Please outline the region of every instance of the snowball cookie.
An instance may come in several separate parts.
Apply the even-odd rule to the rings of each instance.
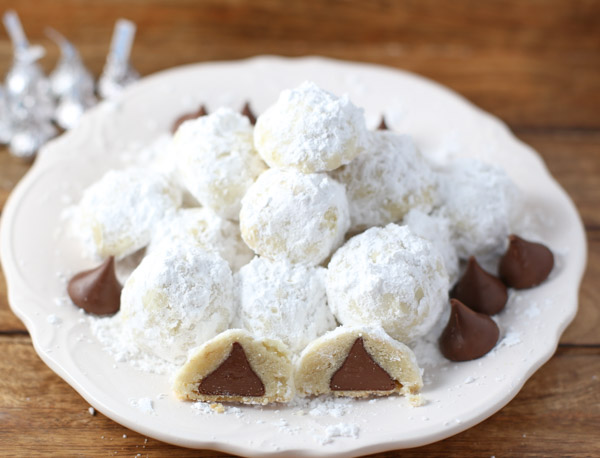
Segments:
[[[94,256],[123,258],[145,246],[150,242],[153,228],[165,217],[176,210],[181,205],[181,191],[172,185],[166,177],[159,173],[146,168],[131,167],[126,169],[109,171],[99,180],[86,189],[78,207],[78,218],[77,231],[82,238],[89,252]]]
[[[410,209],[415,208],[428,212],[432,209],[437,193],[437,180],[427,161],[418,151],[411,137],[387,131],[370,132],[370,144],[367,150],[350,163],[333,172],[332,176],[346,186],[351,218],[351,232],[358,232],[372,226],[382,226],[392,222],[400,221]]]
[[[320,88],[312,82],[305,82],[297,88],[282,91],[277,102],[258,117],[254,132],[254,142],[259,153],[268,165],[273,167],[297,170],[306,173],[329,171],[348,163],[364,150],[367,142],[367,131],[362,110],[352,104],[346,94],[340,98]]]
[[[139,347],[157,356],[173,363],[180,364],[185,361],[188,350],[201,344],[228,328],[234,312],[233,283],[232,274],[228,264],[219,255],[194,246],[176,243],[162,244],[145,258],[129,277],[122,290],[120,315],[125,329],[129,332],[132,339]]]
[[[149,253],[155,250],[158,245],[165,241],[177,241],[184,244],[192,244],[217,253],[228,262],[232,270],[235,271],[252,260],[254,254],[241,239],[239,225],[220,217],[211,209],[205,207],[182,209],[170,217],[163,220],[157,227],[147,251]]]
[[[220,108],[216,112],[183,123],[176,132],[173,141],[173,149],[180,174],[185,185],[192,195],[203,205],[212,208],[220,217],[237,220],[240,208],[240,201],[248,188],[266,167],[256,152],[253,145],[253,129],[248,118],[228,108]]]
[[[238,329],[231,329],[220,334],[191,352],[188,360],[175,376],[173,390],[178,398],[184,400],[196,400],[212,402],[239,402],[247,404],[265,404],[273,402],[286,402],[292,399],[295,393],[293,382],[293,370],[288,349],[281,341],[269,339],[256,339],[246,331]]]
[[[505,242],[510,232],[511,220],[516,209],[520,191],[502,169],[473,159],[459,159],[452,162],[441,174],[440,185],[442,200],[441,212],[451,221],[452,236],[460,258],[466,259],[470,256],[484,255],[494,251],[502,251],[505,247]]]
[[[281,340],[295,353],[299,353],[307,344],[335,326],[335,320],[327,305],[325,286],[326,269],[322,267],[315,267],[298,264],[292,264],[285,260],[277,261],[257,257],[241,269],[234,279],[239,299],[239,307],[238,314],[241,325],[255,336],[275,338]]]
[[[380,328],[341,326],[327,333],[307,346],[296,363],[295,382],[298,394],[305,396],[327,394],[332,393],[337,396],[362,397],[374,395],[382,396],[394,393],[413,394],[419,392],[423,385],[420,372],[415,355],[406,345],[391,338]]]
[[[447,303],[449,283],[442,256],[430,242],[412,233],[408,227],[390,224],[383,228],[372,228],[352,238],[334,254],[329,264],[326,286],[329,305],[340,324],[381,327],[392,337],[400,341],[409,342],[426,334],[434,325]]]
[[[342,242],[350,223],[348,205],[344,187],[326,174],[306,174],[278,169],[269,169],[261,175],[244,196],[240,216],[240,227],[243,240],[257,254],[275,260],[286,259],[293,263],[318,264],[327,258]]]
[[[456,250],[452,240],[450,222],[448,218],[436,212],[429,215],[417,209],[413,209],[404,216],[403,224],[408,226],[413,233],[431,242],[438,250],[442,256],[447,273],[448,273],[450,286],[458,280],[459,272],[459,262]]]

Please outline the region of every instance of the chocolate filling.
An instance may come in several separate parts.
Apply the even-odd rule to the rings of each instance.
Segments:
[[[493,315],[499,312],[505,307],[508,297],[506,286],[498,278],[482,269],[474,257],[470,257],[468,263],[467,267],[463,275],[451,292],[451,297],[458,300],[476,312]]]
[[[375,362],[366,350],[364,346],[363,338],[359,337],[355,341],[341,367],[335,372],[330,381],[330,389],[333,391],[388,391],[392,390],[396,387],[396,383],[385,370]]]
[[[201,105],[197,112],[189,113],[183,115],[176,119],[172,127],[171,132],[174,134],[180,126],[182,124],[186,121],[199,118],[199,117],[206,116],[208,112],[205,106]]]
[[[476,359],[486,354],[496,345],[499,335],[499,329],[495,322],[488,316],[484,314],[475,312],[456,299],[450,299],[452,309],[449,321],[441,335],[439,341],[440,350],[447,359],[454,361],[464,361]]]
[[[250,365],[243,348],[238,342],[234,342],[230,354],[223,363],[201,381],[198,387],[198,392],[207,395],[239,396],[252,397],[263,396],[265,393],[265,387],[261,380],[253,370]]]
[[[75,305],[83,309],[87,312],[97,315],[109,315],[114,314],[119,311],[120,305],[120,296],[122,288],[115,275],[114,258],[110,257],[96,268],[78,273],[69,282],[67,286],[67,291],[69,296]]]
[[[503,256],[500,261],[499,269],[500,277],[507,286],[519,289],[526,289],[540,284],[548,277],[554,266],[554,257],[552,252],[545,245],[538,243],[530,242],[512,234],[509,238],[510,243],[507,251]]]
[[[257,119],[250,106],[249,102],[246,102],[242,109],[241,114],[247,117],[250,121],[252,125],[255,125]]]

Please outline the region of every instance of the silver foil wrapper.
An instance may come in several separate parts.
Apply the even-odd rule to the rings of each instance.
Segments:
[[[12,133],[10,144],[10,149],[13,154],[23,157],[31,157],[43,143],[56,134],[56,130],[52,123],[52,119],[54,112],[54,99],[52,95],[49,82],[36,61],[44,55],[44,49],[38,46],[30,46],[24,33],[18,17],[14,11],[9,11],[4,14],[3,21],[14,47],[14,58],[13,63],[6,76],[5,83],[5,91],[6,101],[11,119]]]
[[[54,115],[54,119],[62,128],[67,129],[75,127],[86,110],[97,103],[94,93],[95,87],[93,76],[84,65],[75,47],[64,37],[54,29],[47,29],[47,34],[59,47],[61,51],[61,57],[57,65],[50,75],[50,83],[52,92],[58,101]]]
[[[12,118],[7,98],[3,87],[0,84],[0,144],[9,144],[12,137],[13,127]]]
[[[108,57],[98,84],[98,88],[100,96],[105,99],[113,98],[119,95],[124,88],[138,79],[139,75],[132,67],[129,60],[131,49],[135,35],[136,27],[133,22],[123,19],[119,19],[116,24],[112,38],[110,51]]]

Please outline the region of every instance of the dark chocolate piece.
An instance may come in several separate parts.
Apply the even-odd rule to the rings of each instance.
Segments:
[[[205,106],[201,105],[197,112],[189,113],[183,115],[176,119],[172,127],[171,132],[174,134],[180,126],[182,124],[186,121],[196,119],[203,116],[207,116],[208,112]]]
[[[381,121],[377,128],[377,130],[389,130],[389,128],[386,123],[384,116],[382,114],[381,119]]]
[[[472,255],[468,261],[467,267],[463,275],[451,292],[450,297],[458,300],[476,312],[492,315],[500,312],[505,306],[508,298],[507,289],[500,279],[482,269],[476,260]]]
[[[265,387],[261,380],[253,370],[250,365],[243,348],[238,342],[234,342],[230,354],[223,363],[201,381],[198,388],[199,393],[207,395],[237,396],[252,397],[263,396],[265,393]]]
[[[488,353],[497,343],[499,336],[499,329],[495,322],[487,315],[475,312],[459,301],[451,298],[450,302],[452,308],[450,318],[447,325],[441,335],[439,341],[439,346],[442,353],[447,359],[454,361],[466,361],[476,359]]]
[[[246,102],[243,107],[241,111],[241,114],[247,117],[250,121],[252,125],[256,125],[256,119],[257,119],[250,106],[249,102]]]
[[[114,257],[110,257],[96,268],[78,273],[70,280],[67,286],[67,292],[74,304],[89,313],[97,315],[109,315],[117,313],[120,307],[120,296],[122,287],[116,277],[115,272]]]
[[[366,350],[364,346],[363,338],[359,337],[355,341],[350,350],[344,362],[339,369],[335,372],[330,381],[330,389],[334,391],[388,391],[392,390],[396,387],[396,383],[385,370],[375,362]]]
[[[552,252],[545,245],[528,241],[521,238],[515,235],[509,235],[509,248],[501,259],[499,269],[500,278],[508,286],[517,289],[524,289],[539,285],[546,279],[552,270],[554,265],[554,257]]]

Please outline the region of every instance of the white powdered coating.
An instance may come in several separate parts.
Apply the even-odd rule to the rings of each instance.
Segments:
[[[196,119],[184,122],[176,132],[173,142],[173,150],[183,182],[192,195],[203,205],[211,208],[222,217],[237,220],[240,207],[240,200],[256,178],[266,167],[253,146],[253,129],[248,118],[228,108],[221,108],[213,113]]]
[[[436,177],[426,160],[417,149],[411,137],[406,135],[400,135],[387,131],[370,132],[368,149],[348,164],[333,172],[332,176],[345,185],[350,208],[351,222],[351,231],[355,232],[374,226],[383,226],[389,223],[400,221],[410,209],[417,208],[426,212],[430,211],[437,197],[437,182]]]
[[[190,208],[180,210],[169,218],[165,218],[155,229],[152,240],[147,249],[147,253],[153,252],[162,241],[176,241],[183,244],[191,244],[217,253],[228,262],[233,271],[237,271],[244,265],[251,261],[254,255],[241,238],[239,225],[220,217],[210,208],[205,207],[201,208]]]
[[[326,174],[303,174],[299,172],[276,169],[269,169],[261,175],[243,198],[240,216],[240,224],[242,236],[247,245],[260,255],[275,260],[286,259],[293,263],[301,263],[317,265],[327,258],[341,243],[350,223],[348,204],[344,187]]]
[[[505,172],[499,168],[474,159],[459,159],[450,163],[440,175],[440,193],[442,200],[441,213],[451,220],[452,235],[459,257],[466,260],[470,255],[479,256],[504,249],[507,238],[511,231],[510,227],[519,197],[519,190]]]
[[[322,267],[315,267],[298,264],[292,264],[286,261],[271,261],[265,258],[257,257],[239,271],[235,278],[236,288],[239,301],[238,317],[240,325],[257,337],[265,337],[282,340],[294,353],[298,353],[310,342],[337,325],[327,305],[325,286],[326,269]]]
[[[353,105],[346,94],[340,98],[310,82],[305,82],[297,88],[282,91],[277,102],[258,117],[254,133],[254,142],[259,153],[269,166],[296,170],[306,173],[329,171],[348,163],[365,149],[367,142],[367,131],[362,110]]]
[[[413,209],[404,217],[403,224],[407,225],[413,233],[433,243],[443,257],[445,267],[449,277],[450,285],[454,284],[458,280],[459,270],[459,262],[456,250],[452,242],[451,233],[451,224],[448,218],[438,212],[429,215],[417,209]]]
[[[412,233],[408,227],[390,224],[383,228],[372,228],[352,238],[334,254],[329,265],[326,285],[329,305],[336,318],[344,325],[364,325],[384,328],[389,335],[402,342],[412,341],[427,334],[437,321],[448,298],[448,278],[442,257],[431,243]]]
[[[103,258],[109,256],[122,258],[145,246],[150,242],[153,228],[165,217],[176,210],[181,203],[181,192],[177,187],[173,187],[167,178],[158,172],[143,167],[131,167],[126,169],[109,171],[98,181],[86,188],[77,210],[77,232],[92,256]]]
[[[188,350],[201,344],[227,329],[233,316],[234,307],[232,274],[228,264],[218,254],[209,252],[201,248],[174,242],[161,244],[158,248],[147,256],[130,276],[122,291],[120,316],[125,330],[129,332],[134,342],[143,349],[173,363],[181,363],[185,361]]]

